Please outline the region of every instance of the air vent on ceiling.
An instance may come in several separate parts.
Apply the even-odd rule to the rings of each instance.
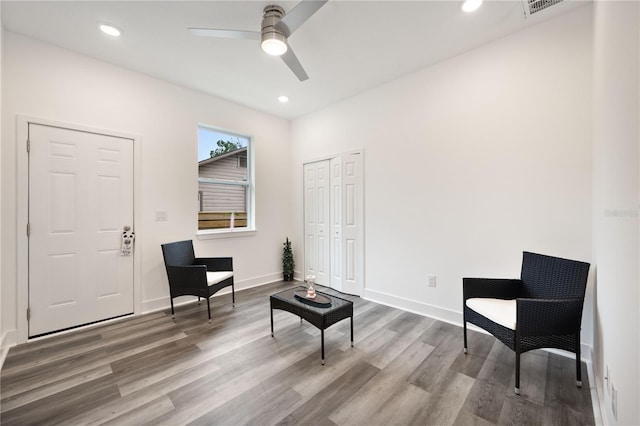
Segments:
[[[545,9],[562,2],[564,0],[525,0],[527,5],[528,12],[527,15],[532,15]]]

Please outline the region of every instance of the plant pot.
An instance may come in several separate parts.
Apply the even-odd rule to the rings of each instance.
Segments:
[[[283,272],[284,281],[293,281],[293,273],[291,272]]]

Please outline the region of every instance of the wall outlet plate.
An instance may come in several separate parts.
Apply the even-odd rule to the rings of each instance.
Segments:
[[[428,286],[431,287],[436,287],[436,276],[434,275],[429,275],[428,278]]]

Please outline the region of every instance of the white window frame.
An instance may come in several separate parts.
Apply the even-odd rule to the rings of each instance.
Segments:
[[[202,230],[198,229],[197,218],[196,214],[196,234],[198,239],[208,239],[234,237],[254,235],[256,231],[255,224],[255,157],[254,138],[250,135],[205,124],[198,124],[198,128],[205,128],[217,132],[245,139],[247,140],[247,179],[242,181],[202,178],[198,178],[197,183],[201,182],[237,186],[245,186],[246,192],[247,226],[240,228],[206,229]],[[195,192],[197,196],[199,190],[197,185]],[[198,161],[195,166],[198,167]],[[197,209],[199,212],[199,204]]]

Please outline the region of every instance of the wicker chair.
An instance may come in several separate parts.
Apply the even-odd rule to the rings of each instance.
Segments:
[[[587,263],[527,252],[523,252],[521,279],[463,278],[464,353],[467,354],[467,322],[474,324],[489,332],[515,352],[515,393],[520,395],[520,355],[530,350],[541,348],[557,348],[576,353],[576,368],[577,386],[581,388],[580,343],[581,320],[588,273],[590,265]]]
[[[206,258],[195,258],[191,239],[184,241],[162,244],[162,250],[169,283],[172,318],[175,318],[173,298],[185,295],[198,296],[198,303],[201,297],[207,300],[209,322],[211,322],[211,315],[209,298],[224,287],[231,286],[232,290],[232,302],[235,307],[235,292],[233,274],[232,257]]]

